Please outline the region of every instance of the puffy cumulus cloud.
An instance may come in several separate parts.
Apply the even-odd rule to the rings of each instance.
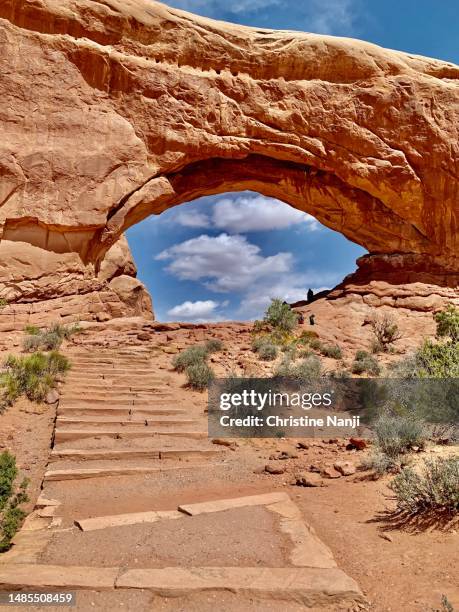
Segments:
[[[287,252],[265,257],[261,253],[261,249],[247,240],[244,236],[238,235],[233,236],[223,233],[215,237],[204,234],[168,248],[156,256],[157,260],[169,261],[166,269],[169,273],[182,280],[190,280],[201,281],[209,289],[216,292],[242,292],[261,279],[270,279],[289,272],[293,265],[293,255]]]
[[[193,210],[183,210],[185,211],[180,211],[172,218],[173,222],[185,227],[194,228],[206,228],[210,227],[211,223],[209,216],[207,214]]]
[[[203,321],[201,320],[210,321],[221,320],[222,316],[216,310],[221,306],[226,306],[228,302],[221,303],[211,300],[198,301],[193,302],[191,301],[186,301],[181,304],[177,305],[170,309],[167,313],[168,316],[174,319],[179,320],[186,319],[184,320]]]
[[[242,233],[254,231],[263,231],[285,229],[295,226],[302,226],[310,231],[314,231],[320,228],[320,224],[311,216],[288,205],[278,200],[260,195],[254,196],[245,196],[218,200],[213,209],[213,223],[216,228],[233,233]]]

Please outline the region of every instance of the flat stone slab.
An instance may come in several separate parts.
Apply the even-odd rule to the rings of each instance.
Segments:
[[[114,589],[116,578],[119,572],[119,568],[96,568],[84,567],[23,564],[0,564],[0,590],[33,589],[59,588],[63,590],[80,589]]]
[[[238,595],[259,597],[287,601],[294,601],[310,607],[340,603],[349,603],[364,602],[363,596],[356,582],[339,569],[293,568],[241,568],[237,567],[215,568],[171,568],[157,569],[139,569],[126,571],[116,581],[116,588],[127,588],[146,589],[162,596],[183,596],[195,592],[212,590],[217,591],[229,590]]]
[[[152,436],[160,436],[162,435],[174,437],[183,437],[193,439],[203,439],[207,438],[207,432],[170,430],[170,429],[159,430],[149,427],[145,427],[139,430],[117,428],[119,429],[101,429],[71,430],[55,430],[55,443],[57,443],[101,436],[129,438],[140,438]]]
[[[184,519],[184,514],[177,511],[149,511],[145,512],[131,513],[124,514],[76,520],[75,523],[82,531],[90,531],[116,527],[147,523],[154,523],[161,520],[172,520],[180,518]]]
[[[212,501],[179,505],[178,510],[188,515],[193,516],[205,513],[210,513],[248,506],[269,505],[279,502],[289,502],[291,498],[285,493],[278,492],[258,495],[224,499]]]
[[[50,470],[45,473],[44,480],[46,482],[52,481],[73,480],[78,480],[92,478],[131,475],[146,475],[148,474],[195,468],[203,467],[198,464],[192,464],[188,465],[164,467],[125,467],[76,469],[56,470]]]
[[[160,451],[140,449],[101,450],[69,449],[58,450],[54,449],[50,456],[50,461],[56,461],[64,459],[77,460],[84,460],[131,459],[142,458],[159,460],[160,456]]]

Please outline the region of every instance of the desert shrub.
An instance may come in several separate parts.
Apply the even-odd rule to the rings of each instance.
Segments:
[[[360,350],[356,352],[354,361],[352,365],[352,373],[356,374],[360,374],[367,373],[375,376],[380,375],[381,369],[376,359],[366,351]]]
[[[320,351],[323,356],[328,357],[335,359],[341,359],[342,357],[342,352],[341,348],[337,345],[321,345],[320,350]]]
[[[218,339],[210,339],[205,343],[205,347],[208,353],[212,353],[219,352],[223,350],[224,346],[222,341]]]
[[[8,305],[8,301],[4,298],[0,298],[0,311]]]
[[[322,370],[321,363],[317,356],[313,355],[302,360],[291,367],[291,371],[289,375],[294,378],[303,381],[307,381],[312,378],[317,378],[321,376]]]
[[[265,335],[260,335],[254,338],[252,342],[252,348],[254,352],[258,352],[261,348],[263,346],[266,344],[272,344],[272,342],[269,336],[269,334],[263,334]]]
[[[273,328],[283,332],[291,332],[298,326],[298,316],[296,312],[292,310],[289,305],[276,298],[272,300],[265,313],[264,322],[272,326]]]
[[[313,351],[310,349],[306,348],[298,351],[297,350],[296,356],[300,358],[306,358],[311,356],[314,355]]]
[[[2,391],[2,396],[0,402],[0,409],[10,406],[23,394],[29,399],[38,403],[43,401],[49,391],[55,387],[59,376],[70,370],[70,363],[67,358],[55,351],[46,354],[40,353],[19,357],[9,356],[5,364],[5,370],[0,376],[0,387]]]
[[[397,473],[401,468],[399,459],[396,457],[391,457],[380,451],[376,450],[367,457],[362,460],[361,465],[362,469],[373,471],[375,477],[379,478],[388,473]]]
[[[399,363],[393,369],[393,375],[403,378],[459,378],[459,343],[451,342],[433,342],[430,340],[425,340],[423,344],[410,356]]]
[[[453,342],[459,342],[459,309],[449,304],[445,309],[435,314],[434,316],[437,327],[436,333],[438,338],[448,338]]]
[[[395,494],[398,509],[413,515],[432,511],[454,515],[459,513],[459,455],[447,458],[426,459],[420,471],[416,471],[410,467],[406,467],[393,480],[389,485]]]
[[[342,366],[340,367],[339,367],[334,370],[329,371],[327,375],[331,378],[337,379],[340,380],[346,380],[350,378],[351,378],[350,372],[344,367]]]
[[[70,338],[73,334],[78,333],[81,329],[78,324],[66,325],[56,323],[51,326],[42,330],[34,326],[27,326],[24,331],[25,331],[27,335],[23,343],[23,347],[26,352],[32,352],[42,350],[46,351],[59,349],[63,341]]]
[[[275,370],[274,375],[278,377],[290,377],[293,367],[293,363],[289,354],[285,354]]]
[[[196,345],[188,348],[183,351],[174,357],[172,363],[175,370],[179,372],[183,372],[190,366],[205,362],[208,355],[208,351],[206,347],[202,345]]]
[[[266,361],[271,361],[275,360],[278,354],[278,349],[275,344],[267,343],[263,343],[257,351],[259,356],[261,360]]]
[[[188,379],[188,385],[192,388],[199,390],[203,390],[208,387],[209,382],[214,379],[215,376],[213,371],[204,360],[193,364],[188,365],[185,371]]]
[[[311,341],[316,340],[319,338],[318,333],[314,331],[307,330],[303,330],[300,335],[297,339],[297,343],[300,344],[306,345],[310,343]]]
[[[9,549],[11,545],[11,541],[26,516],[20,505],[28,501],[26,490],[29,482],[25,479],[17,487],[15,483],[18,475],[15,457],[5,450],[0,456],[0,553]]]
[[[319,351],[322,349],[322,343],[318,338],[314,338],[310,340],[309,345],[312,350]]]
[[[373,352],[387,352],[393,343],[402,337],[402,335],[392,316],[385,314],[381,315],[376,315],[371,319],[370,324],[374,338],[372,346]]]
[[[432,608],[432,612],[454,612],[454,610],[453,606],[449,600],[446,595],[442,595],[441,601],[440,603],[441,607],[440,609],[436,608]]]
[[[373,428],[376,440],[377,448],[383,453],[391,458],[395,458],[415,447],[423,447],[427,438],[427,433],[426,426],[424,422],[411,416],[399,416],[383,415],[374,423]]]

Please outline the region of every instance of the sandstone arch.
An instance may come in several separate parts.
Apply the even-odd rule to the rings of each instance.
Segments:
[[[317,217],[321,222],[367,248],[384,267],[428,273],[438,284],[456,286],[458,277],[459,159],[459,67],[447,62],[386,50],[366,42],[286,31],[256,30],[201,18],[149,0],[4,0],[0,8],[0,79],[2,140],[0,159],[0,240],[24,242],[57,253],[77,253],[86,265],[98,264],[127,227],[153,213],[205,194],[249,188],[278,198]]]

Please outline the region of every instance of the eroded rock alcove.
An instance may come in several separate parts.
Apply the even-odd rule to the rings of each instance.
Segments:
[[[131,267],[110,254],[126,229],[146,217],[199,196],[248,189],[278,198],[315,216],[322,223],[365,247],[371,254],[360,262],[359,271],[333,294],[379,294],[371,288],[373,282],[406,287],[392,292],[402,298],[414,293],[430,299],[418,307],[433,308],[441,300],[454,298],[459,276],[459,67],[447,62],[391,51],[361,41],[287,31],[258,30],[201,18],[149,0],[4,0],[0,7],[0,120],[3,132],[0,147],[0,255],[6,263],[0,278],[0,292],[12,302],[28,304],[49,301],[37,310],[47,311],[76,295],[92,296],[87,311],[111,316],[144,310],[148,300]],[[22,258],[35,263],[34,277],[28,282],[18,261]]]

